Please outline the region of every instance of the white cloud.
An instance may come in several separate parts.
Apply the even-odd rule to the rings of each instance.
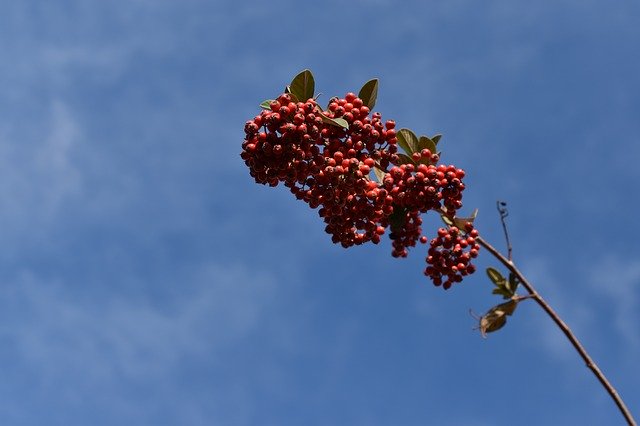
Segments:
[[[31,124],[31,134],[26,134],[8,125],[3,126],[0,136],[0,197],[1,213],[4,224],[4,232],[14,229],[19,229],[55,219],[66,199],[78,193],[81,187],[81,174],[71,159],[71,153],[81,134],[81,130],[70,108],[63,102],[57,100],[52,102],[45,121],[39,122],[35,119]]]
[[[612,321],[601,321],[602,324],[612,324],[615,331],[624,341],[629,350],[637,353],[640,349],[640,333],[637,326],[640,322],[640,315],[637,308],[640,301],[640,261],[635,260],[623,263],[619,258],[607,257],[593,265],[590,284],[593,292],[599,296],[604,296],[606,303],[611,304]]]
[[[45,281],[27,272],[22,278],[6,286],[2,292],[3,304],[19,307],[2,327],[2,334],[15,342],[16,349],[46,377],[58,377],[69,374],[102,380],[119,373],[131,377],[145,377],[170,370],[183,354],[213,356],[217,349],[243,338],[258,325],[267,308],[274,303],[277,288],[273,277],[267,273],[253,272],[241,266],[222,267],[215,264],[203,265],[193,276],[182,277],[186,282],[170,283],[184,290],[174,300],[158,303],[127,299],[123,295],[109,294],[106,298],[83,300],[62,283]]]
[[[592,309],[587,306],[588,302],[572,293],[570,303],[567,299],[566,293],[562,290],[567,288],[552,271],[548,260],[542,257],[530,257],[522,267],[523,273],[541,295],[579,339],[588,334],[591,326],[596,319]],[[532,342],[536,347],[541,347],[550,355],[559,360],[569,362],[575,362],[577,356],[574,349],[566,337],[551,319],[540,308],[540,314],[529,324],[535,337]],[[526,301],[522,303],[536,303],[532,301]]]

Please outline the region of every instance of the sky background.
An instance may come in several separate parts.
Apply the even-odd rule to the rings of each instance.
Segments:
[[[389,242],[346,250],[332,244],[318,215],[281,188],[256,186],[239,156],[244,122],[259,112],[258,103],[274,96],[302,69],[311,68],[322,100],[356,90],[371,77],[381,79],[376,110],[419,133],[442,133],[443,161],[466,169],[465,212],[479,207],[478,228],[489,242],[505,247],[494,202],[506,199],[515,261],[573,329],[631,408],[640,417],[640,259],[637,188],[640,181],[640,3],[632,1],[559,0],[523,1],[236,1],[220,0],[20,1],[0,3],[0,408],[0,424],[5,425],[573,425],[624,424],[614,404],[551,321],[532,303],[522,303],[504,329],[482,340],[468,309],[481,313],[500,302],[482,271],[445,293],[423,277],[425,247],[414,249],[407,260],[392,259]],[[498,264],[484,253],[478,261],[479,269]],[[434,230],[439,219],[425,220]]]

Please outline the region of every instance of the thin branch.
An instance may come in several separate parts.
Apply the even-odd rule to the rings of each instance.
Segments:
[[[498,200],[496,203],[496,206],[499,213],[504,233],[508,252],[508,260],[512,262],[512,248],[505,219],[509,214],[506,206],[507,204],[506,202]]]
[[[492,246],[480,237],[476,237],[476,241],[487,250],[519,279],[524,288],[528,291],[530,295],[542,308],[551,318],[562,331],[569,340],[584,361],[586,365],[594,374],[612,398],[630,426],[637,426],[636,422],[620,396],[616,390],[589,355],[585,349],[571,330],[543,298],[539,294],[532,285],[523,275],[515,265],[511,259],[507,258],[499,252]]]

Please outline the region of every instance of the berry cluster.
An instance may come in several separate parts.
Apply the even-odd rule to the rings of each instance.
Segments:
[[[342,98],[331,98],[327,110],[322,109],[312,97],[302,103],[289,93],[283,93],[257,116],[246,122],[241,156],[257,183],[275,186],[282,182],[299,199],[318,211],[333,242],[349,247],[371,241],[377,244],[389,227],[393,257],[407,257],[409,247],[429,241],[422,234],[421,214],[433,210],[453,218],[462,204],[464,170],[452,166],[438,165],[439,154],[423,147],[407,156],[398,152],[398,137],[393,119],[383,123],[380,113],[372,113],[363,100],[353,93],[348,93]],[[437,284],[447,288],[475,269],[468,261],[478,253],[472,234],[478,232],[470,228],[464,232],[452,227],[438,231],[438,237],[432,240],[427,261],[430,265],[424,272]],[[376,167],[380,181],[372,178]]]
[[[470,263],[471,259],[477,257],[480,246],[475,239],[478,235],[478,231],[474,229],[472,223],[466,223],[464,232],[453,226],[448,228],[440,228],[437,233],[437,237],[431,240],[426,260],[428,265],[424,271],[424,274],[432,279],[433,283],[437,286],[441,285],[447,290],[453,283],[462,281],[462,277],[475,272],[475,266]]]

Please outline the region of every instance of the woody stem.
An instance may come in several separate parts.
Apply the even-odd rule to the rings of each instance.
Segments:
[[[475,240],[486,249],[512,273],[516,276],[525,289],[529,292],[529,294],[548,315],[562,331],[574,347],[584,361],[586,365],[593,373],[614,401],[627,422],[632,426],[638,426],[629,410],[616,390],[605,376],[567,325],[541,296],[515,265],[514,263],[499,252],[492,246],[479,236]]]

